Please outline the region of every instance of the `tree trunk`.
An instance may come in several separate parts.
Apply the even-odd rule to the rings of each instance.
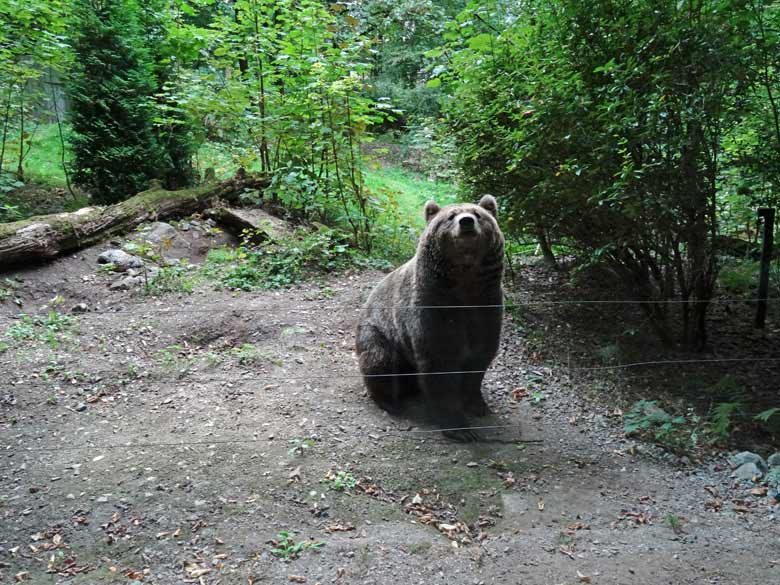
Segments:
[[[106,207],[86,207],[75,212],[45,215],[0,225],[0,270],[22,262],[28,263],[50,259],[62,254],[83,248],[99,241],[107,236],[131,230],[143,222],[187,215],[211,207],[217,199],[235,201],[245,188],[262,189],[270,185],[267,179],[249,176],[240,171],[233,179],[188,190],[167,191],[157,187],[140,193],[125,201]]]
[[[536,226],[536,234],[540,250],[541,250],[544,263],[548,266],[557,270],[559,267],[557,260],[547,237],[547,234],[545,228],[541,226]]]

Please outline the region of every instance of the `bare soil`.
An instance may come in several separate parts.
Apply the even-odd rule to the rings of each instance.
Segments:
[[[600,584],[767,583],[778,582],[780,517],[766,497],[731,479],[725,453],[701,459],[672,457],[623,435],[621,410],[642,391],[641,379],[608,372],[567,370],[569,364],[591,365],[601,346],[633,347],[609,336],[637,319],[633,311],[535,304],[507,314],[501,351],[485,381],[484,394],[494,414],[474,424],[502,428],[484,430],[484,442],[463,445],[446,441],[411,407],[409,415],[392,419],[369,401],[358,376],[353,351],[353,333],[359,307],[382,274],[356,271],[326,277],[289,290],[236,294],[202,282],[193,294],[145,298],[132,291],[108,291],[109,276],[96,273],[95,258],[103,246],[9,275],[22,310],[8,297],[0,307],[0,333],[19,323],[18,313],[38,314],[58,294],[62,313],[81,302],[90,308],[53,341],[39,338],[16,340],[0,357],[0,582],[201,584],[306,583]],[[559,275],[534,264],[519,269],[513,294],[526,302],[572,296]],[[279,554],[281,532],[309,545]],[[757,338],[762,355],[770,355],[775,344],[772,336]],[[679,376],[679,367],[661,377]]]

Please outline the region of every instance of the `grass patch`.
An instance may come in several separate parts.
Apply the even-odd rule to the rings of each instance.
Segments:
[[[58,128],[56,124],[40,124],[30,138],[32,147],[22,163],[26,181],[39,183],[56,187],[66,187],[66,181],[61,159],[61,146]],[[18,160],[19,146],[18,134],[10,135],[6,145],[5,165],[2,170],[8,172],[15,172]],[[67,145],[70,128],[67,124],[63,124],[63,132],[66,142],[65,159],[68,164],[73,157]]]
[[[144,284],[144,294],[151,296],[161,296],[168,293],[174,293],[191,294],[195,286],[195,278],[192,272],[187,265],[179,264],[160,268],[158,272]]]
[[[226,248],[213,250],[207,257],[203,273],[218,282],[220,286],[235,290],[248,291],[259,289],[278,289],[294,285],[310,275],[328,273],[352,266],[359,254],[348,246],[344,238],[339,232],[325,228],[312,232],[300,228],[288,236],[253,244],[250,233],[239,248],[232,250]]]
[[[455,184],[437,181],[430,181],[418,174],[399,167],[375,167],[366,169],[364,173],[365,185],[370,192],[381,194],[393,194],[397,202],[399,215],[415,227],[421,230],[425,227],[425,221],[423,215],[423,206],[427,200],[434,199],[441,205],[447,205],[458,201]]]
[[[7,341],[3,343],[5,349],[16,343],[27,341],[43,341],[53,348],[58,348],[67,333],[77,322],[75,317],[61,314],[55,311],[50,311],[46,316],[21,315],[20,321],[12,325],[6,330],[4,336]]]

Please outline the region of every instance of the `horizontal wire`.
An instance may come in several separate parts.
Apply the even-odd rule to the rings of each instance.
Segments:
[[[267,443],[268,439],[259,439],[222,439],[193,441],[171,442],[120,443],[101,445],[63,445],[48,447],[23,447],[24,452],[64,452],[88,450],[109,450],[135,448],[172,447],[205,446],[232,444],[244,444]],[[506,424],[504,425],[472,426],[429,429],[418,429],[386,431],[376,430],[379,439],[381,435],[402,438],[410,438],[409,436],[415,434],[432,434],[444,432],[471,430],[493,430],[509,428],[520,428],[519,424]],[[536,443],[542,443],[543,439],[519,439],[513,442]],[[370,435],[375,433],[365,433]]]
[[[663,300],[608,300],[604,299],[548,301],[515,301],[504,304],[435,305],[378,305],[351,307],[344,304],[329,304],[315,307],[331,310],[345,309],[355,311],[363,311],[367,309],[394,310],[433,310],[514,308],[528,306],[592,305],[607,305],[611,304],[626,305],[642,305],[718,304],[757,303],[762,302],[773,303],[780,302],[780,298],[752,298],[742,299],[683,300],[679,299]],[[147,307],[142,310],[122,309],[116,311],[107,309],[77,313],[78,317],[89,316],[128,315],[142,317],[157,315],[202,313],[206,314],[236,312],[266,312],[287,307],[276,306],[256,307],[226,306],[221,308],[149,309],[145,304],[138,304],[139,307]],[[23,316],[44,316],[49,313],[18,313],[6,316],[13,319]],[[289,313],[304,312],[305,308],[288,309]],[[314,303],[317,301],[306,301],[306,303]]]
[[[451,371],[417,372],[376,374],[343,373],[337,372],[319,375],[313,374],[302,376],[265,376],[254,378],[230,378],[214,377],[199,379],[187,379],[185,372],[179,380],[156,380],[147,376],[123,381],[109,382],[102,380],[78,380],[74,382],[74,378],[45,381],[32,381],[6,382],[6,387],[41,387],[55,385],[77,385],[118,384],[128,385],[134,382],[146,382],[160,385],[201,384],[217,382],[235,384],[293,381],[343,379],[362,379],[480,374],[498,373],[497,370],[455,370]],[[780,363],[780,357],[760,357],[758,358],[725,358],[670,360],[657,360],[598,366],[574,366],[535,364],[529,365],[527,369],[535,369],[572,372],[621,370],[647,366],[659,366],[728,363]],[[114,370],[79,374],[88,377],[115,376],[119,373]]]

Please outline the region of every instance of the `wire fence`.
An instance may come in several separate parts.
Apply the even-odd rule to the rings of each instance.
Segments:
[[[147,382],[162,386],[220,383],[233,385],[264,384],[271,382],[305,382],[340,379],[370,379],[374,378],[479,375],[489,374],[489,370],[458,370],[364,374],[352,371],[342,371],[300,374],[256,374],[250,378],[238,376],[211,376],[191,378],[194,374],[202,374],[204,370],[185,367],[177,375],[177,379],[157,379],[148,373],[140,377],[128,374],[124,380],[117,370],[99,370],[66,375],[59,379],[39,380],[12,380],[8,375],[4,381],[7,387],[48,387],[66,385],[127,385],[136,382]],[[217,308],[199,307],[166,308],[154,309],[145,303],[116,310],[109,308],[79,313],[78,317],[104,317],[123,316],[147,318],[169,315],[217,314],[268,313],[284,310],[292,314],[307,313],[309,309],[364,311],[366,307],[313,299],[292,309],[287,305],[268,305],[260,307],[225,305]],[[666,304],[674,305],[703,303],[722,304],[749,304],[763,301],[776,302],[780,299],[736,298],[726,298],[707,301],[674,299],[669,301],[645,299],[624,300],[586,299],[512,301],[500,304],[454,305],[372,305],[371,310],[438,310],[507,309],[538,306],[619,305]],[[587,366],[555,363],[528,363],[528,369],[567,373],[621,371],[652,367],[679,367],[685,365],[708,366],[718,364],[730,365],[745,364],[780,364],[780,357],[714,357],[701,358],[635,361],[622,363]],[[49,447],[25,448],[30,452],[70,451],[133,448],[158,448],[250,443],[257,443],[265,440],[242,438],[171,442],[131,442],[120,444],[94,445],[60,445]],[[478,431],[516,428],[513,424],[441,429],[419,429],[406,431],[396,436],[406,437],[423,436],[449,431],[471,430]],[[494,439],[499,442],[524,442],[523,439]],[[141,364],[129,362],[126,367],[141,367]],[[21,315],[4,315],[13,319]],[[384,436],[394,436],[392,432],[385,432]]]
[[[419,378],[430,376],[488,375],[491,370],[450,370],[444,371],[365,374],[354,372],[333,372],[318,374],[292,375],[265,375],[250,378],[237,376],[227,377],[200,377],[196,379],[187,378],[188,374],[202,373],[204,370],[187,370],[183,368],[176,380],[156,379],[150,375],[138,376],[128,375],[127,379],[117,379],[116,376],[121,373],[116,370],[85,372],[59,379],[43,380],[25,380],[15,381],[6,379],[5,385],[9,387],[48,387],[61,384],[78,385],[94,385],[102,383],[112,385],[125,385],[134,382],[150,382],[160,385],[179,385],[187,383],[207,384],[211,383],[242,384],[248,383],[261,384],[269,382],[290,382],[345,379]],[[593,366],[574,366],[558,364],[529,364],[528,368],[558,372],[594,372],[624,370],[652,366],[662,366],[667,367],[689,365],[780,363],[780,357],[758,357],[754,358],[720,358],[640,361],[620,364]]]
[[[92,451],[124,449],[139,449],[167,447],[171,448],[184,447],[209,447],[213,448],[220,445],[269,443],[267,438],[245,438],[225,439],[215,438],[210,440],[147,442],[135,442],[131,441],[123,443],[100,444],[63,445],[40,447],[27,447],[22,450],[26,452],[34,453],[83,451],[88,450]],[[414,429],[389,431],[385,430],[378,430],[368,433],[363,433],[368,439],[380,440],[386,437],[405,438],[416,438],[423,436],[437,435],[444,432],[465,431],[482,431],[512,429],[520,429],[520,424],[512,424],[467,426],[426,429]],[[505,438],[496,438],[484,437],[483,442],[518,443],[543,443],[543,439]],[[334,438],[338,440],[338,436],[334,435],[325,438]]]
[[[369,307],[319,300],[307,300],[300,306],[290,310],[289,305],[273,304],[256,307],[226,304],[218,308],[188,306],[184,308],[151,308],[145,303],[136,304],[140,309],[131,308],[113,309],[109,307],[76,313],[80,317],[108,317],[128,315],[142,318],[157,315],[200,314],[215,314],[236,312],[247,313],[263,313],[287,311],[291,313],[304,312],[306,308],[313,307],[331,311],[342,310],[361,312],[367,309],[374,310],[447,310],[502,309],[511,310],[522,307],[545,306],[590,305],[658,305],[735,304],[756,304],[760,302],[775,303],[780,302],[780,298],[716,298],[711,300],[685,299],[658,300],[654,299],[579,299],[551,300],[515,300],[500,304],[419,305],[373,305]],[[7,318],[14,319],[24,316],[46,316],[47,312],[36,314],[18,312],[1,314]]]

